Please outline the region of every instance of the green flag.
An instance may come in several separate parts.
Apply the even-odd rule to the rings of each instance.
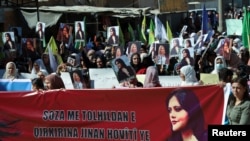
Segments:
[[[155,41],[154,32],[155,27],[154,22],[151,18],[150,22],[150,26],[148,40],[148,44],[150,45],[151,44]]]
[[[135,38],[134,31],[130,23],[128,23],[128,31],[130,36],[130,40],[133,41],[135,41]]]
[[[243,7],[244,13],[243,20],[243,24],[242,31],[243,29],[242,34],[242,40],[244,47],[249,49],[250,37],[250,30],[249,32],[250,28],[250,18],[249,11],[245,8],[247,7]]]
[[[119,45],[123,47],[125,47],[125,42],[123,33],[118,19],[117,20],[117,24],[119,27]]]

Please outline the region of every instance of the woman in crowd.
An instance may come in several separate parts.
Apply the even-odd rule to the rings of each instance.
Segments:
[[[59,75],[52,73],[54,74],[50,74],[45,77],[45,89],[49,90],[56,89],[64,89],[65,87],[64,83],[62,79]]]
[[[44,83],[42,78],[36,78],[32,79],[32,90],[37,91],[41,90],[45,90]]]
[[[141,74],[143,68],[144,71],[145,67],[144,69],[143,65],[141,61],[140,54],[139,53],[135,53],[131,55],[130,62],[131,67],[133,67],[134,71],[135,69],[136,74]]]
[[[189,89],[180,88],[176,88],[178,89],[173,90],[168,96],[166,100],[166,105],[168,110],[170,122],[171,122],[172,126],[171,128],[172,132],[171,136],[166,140],[171,141],[184,141],[188,140],[193,141],[207,141],[208,139],[207,135],[207,131],[205,128],[205,121],[202,109],[199,100],[195,94],[194,92]]]
[[[31,64],[29,64],[29,71],[31,74],[32,75],[37,75],[40,70],[42,70],[46,72],[48,75],[48,73],[44,64],[43,63],[42,59],[38,59],[34,61],[36,62],[33,63],[33,67],[31,62]]]
[[[106,68],[106,59],[103,54],[99,54],[101,55],[96,55],[95,60],[96,58],[96,67],[99,68]]]
[[[159,82],[159,77],[157,68],[154,67],[156,66],[149,66],[146,71],[145,79],[144,81],[144,85],[143,83],[144,88],[159,87],[161,87],[160,80]]]
[[[3,76],[3,79],[11,79],[11,80],[19,78],[18,69],[17,71],[16,64],[13,62],[8,62],[6,65],[5,72]]]
[[[194,69],[191,65],[187,65],[182,67],[181,66],[180,73],[180,77],[182,81],[181,84],[181,86],[186,86],[201,85],[202,83],[202,82],[197,80],[196,73]]]
[[[49,54],[45,53],[43,55],[42,53],[42,58],[41,58],[45,67],[47,72],[50,74],[54,72],[52,68],[50,63],[52,63],[50,61]]]
[[[214,60],[214,70],[210,73],[214,74],[218,74],[219,70],[223,68],[226,68],[227,66],[226,62],[223,56],[217,56]]]
[[[250,102],[249,89],[248,82],[246,78],[237,77],[232,79],[232,84],[231,82],[232,88],[232,95],[230,95],[228,103],[226,115],[229,121],[229,124],[232,125],[250,125]]]

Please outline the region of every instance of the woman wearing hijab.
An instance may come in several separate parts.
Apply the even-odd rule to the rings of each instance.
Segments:
[[[226,68],[227,66],[225,59],[223,56],[217,56],[214,61],[214,70],[210,73],[214,74],[218,74],[219,70],[223,68]]]
[[[146,71],[145,79],[144,81],[144,85],[143,83],[144,88],[157,87],[162,87],[159,80],[159,77],[157,69],[153,66],[149,66]]]
[[[181,84],[181,86],[190,86],[197,85],[201,85],[202,83],[197,80],[196,73],[194,69],[191,65],[185,65],[187,66],[183,66],[180,70],[180,77],[182,81]]]
[[[59,75],[55,74],[49,74],[51,75],[47,75],[45,78],[45,88],[48,90],[56,89],[60,89],[65,88],[65,87],[64,83],[62,79]]]
[[[6,65],[5,74],[4,72],[3,79],[13,79],[11,80],[19,78],[18,71],[16,67],[16,64],[13,62],[8,62]]]

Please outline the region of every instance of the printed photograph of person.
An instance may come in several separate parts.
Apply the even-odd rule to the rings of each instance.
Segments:
[[[154,55],[155,53],[155,57],[154,59],[156,64],[165,65],[165,64],[169,64],[169,45],[167,44],[156,44],[156,49]]]
[[[119,46],[116,46],[115,49],[115,57],[118,58],[120,58],[123,54],[124,56],[123,52],[123,48]]]
[[[125,55],[124,55],[119,58],[113,59],[112,62],[112,68],[114,71],[117,77],[119,83],[124,82],[122,81],[127,81],[136,77],[136,75],[135,70],[131,67],[128,57]]]
[[[221,49],[222,51],[221,50],[222,54],[221,54],[225,59],[226,60],[230,60],[231,50],[231,46],[232,42],[229,41],[231,40],[227,38],[223,40],[225,41],[224,42]]]
[[[40,40],[44,40],[45,32],[45,23],[41,22],[38,22],[36,26],[36,30],[37,36]]]
[[[70,73],[74,89],[83,89],[87,88],[87,85],[85,81],[82,73],[81,70],[73,70],[75,71],[71,71]]]
[[[36,42],[36,38],[22,38],[21,41],[22,45],[23,55],[24,57],[28,58],[28,62],[29,60],[33,62],[38,59],[41,58],[41,54],[43,54],[37,49]]]
[[[85,37],[84,32],[84,22],[82,21],[75,21],[75,40],[84,40]]]
[[[67,62],[68,64],[72,66],[72,67],[76,65],[76,59],[71,57],[68,57]]]
[[[180,51],[182,47],[181,48],[181,43],[180,38],[173,38],[170,45],[171,46],[170,53],[170,57],[176,57],[177,56],[178,57],[180,53]]]
[[[198,98],[195,94],[194,92],[189,89],[182,88],[179,88],[175,89],[171,92],[170,93],[166,99],[166,104],[167,110],[169,114],[169,119],[171,123],[171,128],[172,132],[170,137],[166,140],[171,141],[183,141],[187,140],[196,141],[207,141],[208,139],[207,134],[207,130],[205,127],[205,121],[202,109]]]
[[[181,66],[189,65],[194,66],[194,62],[195,64],[194,59],[194,52],[195,51],[191,50],[193,52],[190,52],[189,48],[183,48],[185,49],[181,49],[181,53],[179,58],[180,58],[179,68],[183,67]]]
[[[18,27],[14,26],[16,27],[11,27],[10,30],[10,32],[14,32],[14,39],[17,52],[17,56],[23,55],[22,54],[21,40],[22,36],[22,27]]]
[[[56,40],[64,44],[65,47],[68,48],[72,45],[73,40],[72,33],[72,28],[73,30],[72,26],[69,25],[64,23],[60,23],[59,29]]]
[[[108,37],[107,41],[108,45],[118,45],[119,43],[119,26],[111,26],[113,27],[108,27],[107,32],[107,37]]]
[[[127,52],[126,50],[129,59],[130,57],[131,59],[131,55],[135,53],[140,53],[141,43],[142,42],[129,42],[128,45]]]
[[[194,38],[187,38],[189,39],[185,39],[184,42],[184,48],[193,48],[194,44]]]
[[[205,35],[200,35],[197,40],[195,44],[194,45],[194,50],[200,50],[202,47],[206,39],[207,35],[208,34],[203,34]]]
[[[5,58],[16,58],[16,47],[15,43],[14,32],[3,32],[2,35],[3,47],[4,45],[3,49],[4,55],[5,53]]]

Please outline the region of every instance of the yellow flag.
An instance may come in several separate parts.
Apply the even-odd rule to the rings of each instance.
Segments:
[[[144,14],[144,17],[142,21],[141,29],[141,33],[143,40],[147,41],[145,34],[146,26],[146,16]]]
[[[169,43],[173,37],[172,34],[172,32],[168,23],[168,21],[166,21],[166,24],[167,28],[166,26],[167,32],[167,39]]]

